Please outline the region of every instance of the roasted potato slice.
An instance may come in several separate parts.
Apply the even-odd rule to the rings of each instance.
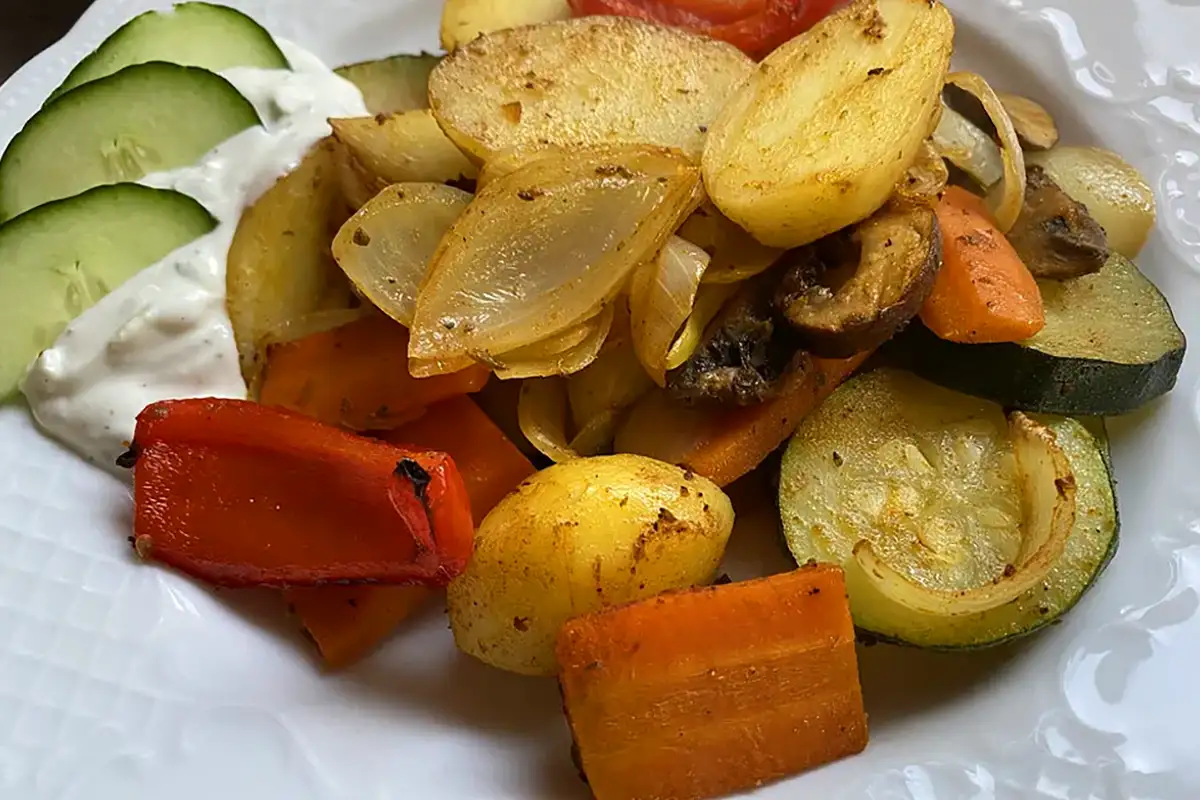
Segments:
[[[354,209],[361,208],[370,199],[391,184],[415,182],[456,182],[477,177],[477,169],[443,133],[428,110],[416,110],[397,114],[330,120],[335,140],[340,147],[339,176],[346,199]]]
[[[253,392],[262,366],[260,351],[265,338],[285,325],[323,310],[349,307],[353,297],[350,286],[333,260],[330,242],[347,215],[337,181],[335,146],[329,139],[318,144],[295,170],[280,180],[243,214],[230,246],[227,263],[227,310],[233,326],[243,374]]]
[[[448,52],[471,41],[481,35],[499,30],[570,18],[572,14],[568,0],[446,0],[442,13],[440,35],[441,46]]]
[[[698,160],[708,128],[723,106],[754,69],[751,60],[730,45],[693,34],[622,17],[586,17],[491,33],[453,51],[430,75],[430,101],[435,117],[453,141],[481,162],[508,148],[544,145],[647,144],[676,148]]]
[[[802,246],[870,216],[884,204],[934,128],[953,43],[954,24],[948,11],[938,0],[858,0],[772,53],[726,106],[710,130],[703,157],[704,180],[711,198],[724,214],[769,246],[784,247]]]
[[[929,205],[894,202],[852,229],[832,236],[794,252],[776,295],[777,307],[795,329],[803,346],[815,355],[831,358],[845,358],[877,348],[916,316],[931,290],[941,263],[941,238],[933,209]]]

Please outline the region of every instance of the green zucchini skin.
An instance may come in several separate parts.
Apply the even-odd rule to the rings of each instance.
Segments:
[[[895,341],[893,353],[904,367],[939,385],[996,402],[1008,408],[1061,415],[1112,416],[1129,413],[1168,393],[1174,388],[1186,348],[1181,346],[1148,363],[1124,364],[1087,358],[1073,358],[1051,355],[1017,343],[993,344],[960,344],[940,339],[917,320]]]
[[[884,642],[940,651],[972,650],[993,647],[1024,638],[1056,622],[1077,605],[1104,572],[1119,547],[1120,517],[1106,434],[1101,419],[1078,420],[1052,415],[1033,415],[1037,421],[1053,430],[1071,463],[1079,487],[1077,517],[1067,549],[1041,589],[1031,590],[1013,602],[978,614],[941,618],[895,606],[865,581],[851,554],[850,541],[880,511],[857,505],[874,494],[859,494],[861,475],[902,474],[889,472],[896,452],[888,443],[906,440],[907,431],[938,430],[926,413],[943,417],[952,430],[994,430],[986,436],[1006,435],[995,421],[1003,418],[1000,407],[949,392],[894,370],[885,369],[850,381],[800,426],[782,461],[778,499],[785,540],[798,564],[813,559],[838,563],[846,569],[851,608],[862,642]],[[944,458],[949,451],[936,438],[923,440]],[[868,471],[838,476],[844,468]],[[832,517],[823,509],[839,509]],[[880,467],[869,466],[881,456]]]
[[[1114,528],[1108,547],[1098,564],[1089,582],[1075,597],[1073,602],[1063,608],[1057,615],[1036,621],[1023,631],[985,643],[975,644],[948,645],[912,644],[902,639],[875,632],[856,626],[856,636],[859,642],[867,646],[883,644],[942,652],[964,652],[990,649],[1018,642],[1059,622],[1076,607],[1083,598],[1096,584],[1106,571],[1119,550],[1121,521],[1120,514],[1120,505],[1104,421],[1098,417],[1082,421],[1096,438],[1106,467],[1113,498]]]

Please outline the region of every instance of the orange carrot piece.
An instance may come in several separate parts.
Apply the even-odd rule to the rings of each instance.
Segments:
[[[432,407],[420,418],[400,428],[390,431],[383,437],[386,441],[418,448],[429,447],[448,454],[453,458],[466,485],[474,519],[480,521],[523,480],[535,472],[534,466],[471,399],[463,396],[441,402]]]
[[[634,410],[623,433],[629,437],[625,449],[690,469],[725,487],[752,471],[792,434],[802,419],[814,409],[869,357],[870,353],[860,353],[848,359],[813,359],[809,369],[790,376],[776,399],[758,405],[730,410],[684,407],[663,392],[649,394]]]
[[[920,313],[921,319],[928,328],[941,338],[960,343],[1000,343],[1026,340],[1045,326],[1044,307],[1037,283],[1012,246],[981,207],[980,199],[958,186],[947,189],[937,209],[943,240],[943,266]]]
[[[868,736],[854,644],[855,638],[842,571],[834,565],[816,565],[769,578],[666,595],[570,620],[560,632],[556,647],[565,709],[591,790],[597,800],[700,800],[752,788],[864,750]]]
[[[722,413],[713,422],[698,446],[679,462],[722,486],[726,486],[754,469],[795,431],[801,420],[822,402],[872,354],[868,351],[846,359],[814,359],[811,369],[792,378],[778,397],[766,403]]]
[[[431,590],[420,586],[391,586],[341,586],[307,589],[293,589],[285,591],[285,600],[316,644],[327,667],[337,669],[347,667],[365,657],[393,632],[399,624],[416,612],[432,594]]]
[[[447,398],[479,391],[491,373],[481,365],[448,375],[419,379],[408,374],[408,333],[404,327],[380,314],[372,314],[350,324],[293,341],[270,346],[259,399],[264,404],[287,408],[332,424],[359,431],[394,428],[418,417],[425,407]]]
[[[394,443],[418,448],[436,442],[435,448],[452,456],[465,484],[474,520],[482,520],[497,503],[536,469],[468,397],[456,397],[437,404],[416,421],[386,434],[385,439]],[[346,667],[366,656],[421,606],[432,593],[422,587],[355,586],[285,591],[285,598],[318,647],[327,666],[334,669]]]

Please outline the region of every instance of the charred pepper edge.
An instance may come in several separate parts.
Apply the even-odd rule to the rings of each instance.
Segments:
[[[427,493],[428,486],[432,481],[432,476],[416,460],[409,458],[404,458],[397,462],[394,474],[409,481],[412,485],[416,496],[429,512]]]
[[[140,451],[140,449],[136,442],[131,442],[127,450],[115,459],[116,466],[123,469],[131,469],[135,467]]]

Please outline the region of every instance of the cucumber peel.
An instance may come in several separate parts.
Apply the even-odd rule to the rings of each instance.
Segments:
[[[0,338],[0,398],[11,398],[27,366],[64,331],[68,323],[114,288],[178,248],[210,232],[217,224],[207,210],[192,198],[177,192],[124,183],[95,188],[68,199],[48,203],[0,225],[0,318],[5,319],[4,336]]]
[[[201,2],[188,2],[177,5],[172,10],[146,12],[129,21],[106,39],[96,50],[81,61],[50,97],[50,101],[81,85],[106,77],[132,65],[154,61],[200,67],[214,72],[233,67],[254,67],[266,69],[288,69],[289,62],[272,37],[262,26],[240,11],[224,6]]]
[[[0,158],[0,221],[10,219],[41,204],[77,194],[94,186],[136,180],[149,173],[191,165],[218,144],[261,122],[253,106],[223,77],[203,69],[152,61],[125,68],[116,73],[86,84],[50,102],[29,121]]]

